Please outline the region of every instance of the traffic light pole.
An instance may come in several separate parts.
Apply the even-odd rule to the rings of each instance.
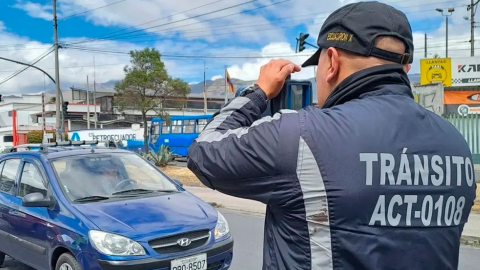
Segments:
[[[63,126],[62,121],[62,117],[60,112],[61,110],[60,102],[64,102],[62,101],[60,96],[61,96],[59,76],[59,63],[58,50],[59,46],[58,42],[57,23],[56,4],[56,0],[52,0],[53,8],[53,17],[54,35],[55,57],[55,78],[56,84],[55,82],[56,90],[56,141],[61,142],[63,138],[62,137],[64,130],[61,130]]]

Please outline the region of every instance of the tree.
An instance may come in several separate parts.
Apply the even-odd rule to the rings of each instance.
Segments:
[[[159,116],[165,119],[168,115],[163,109],[163,105],[167,99],[176,98],[180,98],[180,100],[184,100],[190,89],[187,83],[180,79],[175,79],[169,76],[164,64],[161,59],[161,54],[153,48],[146,48],[140,51],[135,50],[130,52],[130,58],[131,65],[124,68],[125,78],[119,82],[115,84],[115,103],[121,112],[127,109],[137,110],[141,112],[144,129],[144,142],[145,152],[149,152],[148,142],[147,121],[147,113],[154,110]]]
[[[434,58],[440,58],[440,55],[436,53],[435,53],[433,57]]]
[[[50,102],[55,103],[56,101],[56,97],[51,97],[50,100]]]

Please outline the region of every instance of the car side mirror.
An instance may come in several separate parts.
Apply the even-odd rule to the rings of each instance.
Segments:
[[[36,192],[25,195],[22,201],[22,206],[27,207],[46,207],[48,208],[53,206],[54,205],[54,201],[50,200],[49,198],[44,196],[43,194]]]
[[[173,181],[182,187],[183,187],[183,183],[178,179],[175,178],[171,178]]]

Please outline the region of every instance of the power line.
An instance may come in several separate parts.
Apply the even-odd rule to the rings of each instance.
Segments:
[[[157,19],[156,19],[140,24],[125,28],[110,32],[103,35],[98,36],[91,38],[93,39],[97,38],[101,38],[109,35],[115,33],[120,32],[134,28],[140,26],[148,24],[154,22],[162,20],[169,18],[188,12],[204,7],[210,5],[215,4],[225,0],[215,0],[217,1],[210,2],[206,4],[199,6],[186,10],[167,16]]]
[[[82,12],[77,13],[63,18],[60,20],[65,20],[70,18],[73,17],[87,13],[103,8],[117,4],[123,2],[128,1],[126,0],[121,0],[119,1],[102,6],[95,8]]]
[[[245,2],[231,6],[217,10],[216,10],[209,12],[200,14],[192,17],[186,18],[176,21],[166,23],[149,27],[141,29],[139,29],[125,33],[113,35],[102,38],[95,39],[95,38],[89,39],[92,40],[100,40],[113,37],[129,34],[154,28],[179,22],[196,18],[222,11],[248,4],[255,2],[260,0],[251,0],[246,2]],[[71,45],[84,43],[89,41],[89,40],[81,42],[71,43],[69,44]],[[292,0],[287,0],[290,1]]]
[[[172,58],[178,58],[201,59],[247,59],[270,58],[293,57],[306,57],[311,55],[303,54],[281,55],[261,56],[209,56],[203,55],[205,56],[195,55],[179,55],[165,54],[161,54],[161,57]],[[85,48],[77,46],[68,46],[68,48],[76,50],[94,52],[115,54],[130,55],[130,52],[125,52],[109,50],[102,50]]]
[[[123,38],[129,38],[139,36],[148,35],[152,33],[165,32],[163,31],[174,29],[181,27],[193,25],[227,17],[250,11],[285,2],[289,1],[291,0],[286,0],[288,1],[283,1],[264,6],[255,8],[250,10],[240,12],[219,17],[188,24],[155,31],[144,33],[140,33],[136,35],[130,35],[130,34],[153,28],[171,24],[179,22],[190,19],[195,18],[195,17],[183,19],[181,20],[168,23],[150,27],[116,35],[110,36],[104,38],[98,39],[92,39],[80,42],[74,43],[69,44],[79,44],[86,43],[91,41],[114,40],[113,38],[118,39],[119,36]],[[409,8],[414,7],[425,6],[428,4],[424,4],[420,5],[415,5],[403,7],[404,8]],[[327,12],[315,13],[318,14],[329,14],[334,11],[329,11]],[[425,12],[424,10],[420,10],[422,11],[411,12],[409,13]],[[448,3],[453,1],[445,1],[439,3]],[[403,1],[395,1],[398,2],[405,2]],[[198,16],[203,16],[202,14]],[[430,4],[427,5],[430,6]]]
[[[40,56],[35,60],[32,62],[28,64],[30,65],[34,65],[50,54],[50,53],[54,51],[53,46],[52,47]],[[8,81],[18,75],[24,71],[29,68],[28,66],[24,68],[19,70],[13,74],[9,76],[0,82],[0,85]]]

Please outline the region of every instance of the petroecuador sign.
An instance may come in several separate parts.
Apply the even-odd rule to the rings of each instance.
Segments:
[[[434,58],[430,59],[420,59],[420,84],[423,85],[440,82],[446,87],[452,86],[452,66],[450,58]]]
[[[85,140],[88,141],[92,140],[105,141],[118,141],[137,140],[137,134],[129,130],[122,130],[113,129],[109,130],[93,131],[89,130],[73,132],[69,133],[70,140],[75,141]]]

